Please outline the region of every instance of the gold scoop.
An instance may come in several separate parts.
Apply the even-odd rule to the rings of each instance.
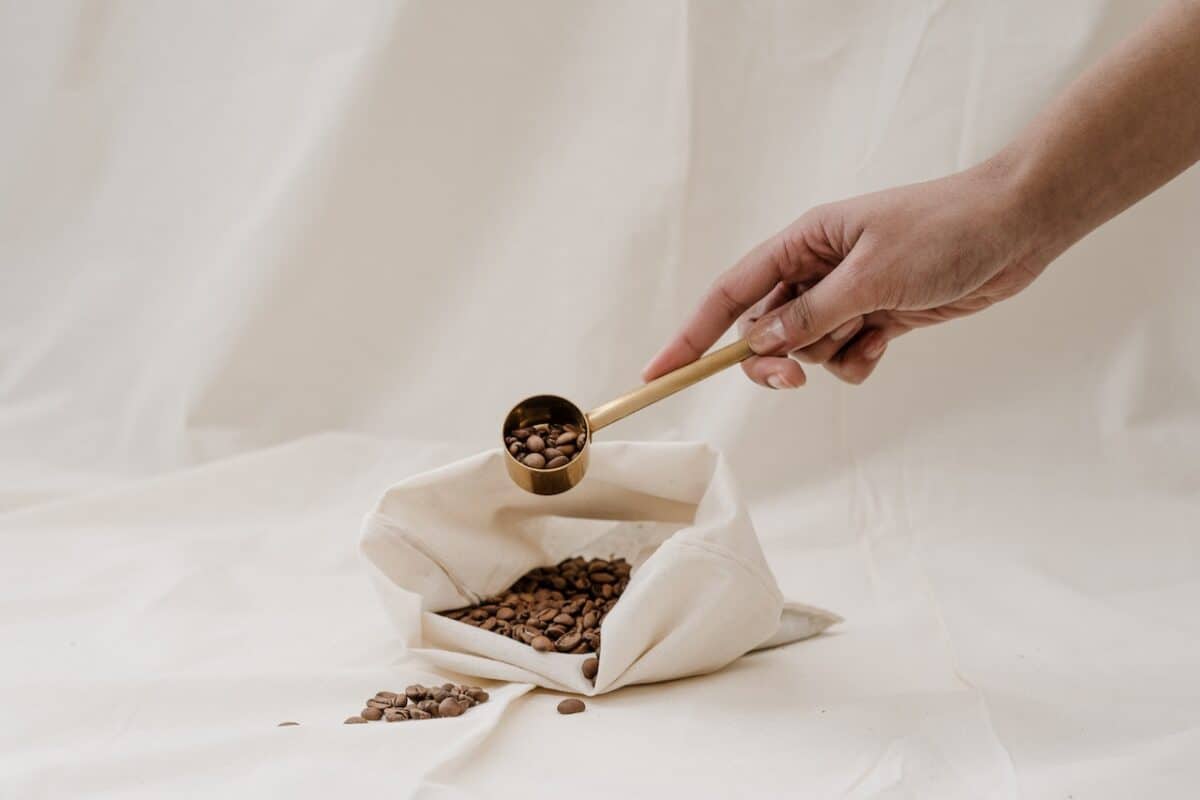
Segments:
[[[582,432],[583,446],[571,461],[554,469],[532,468],[521,462],[505,447],[506,468],[513,481],[522,489],[540,495],[552,495],[568,491],[582,480],[588,465],[592,435],[603,428],[648,406],[746,359],[753,354],[745,339],[714,351],[693,362],[645,384],[584,414],[579,407],[564,398],[554,395],[538,395],[527,398],[516,404],[506,416],[502,427],[502,438],[512,430],[543,423],[575,424]]]

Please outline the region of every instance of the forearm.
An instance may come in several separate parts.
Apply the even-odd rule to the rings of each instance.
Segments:
[[[1031,243],[1047,261],[1108,220],[1161,186],[1200,159],[1200,1],[1172,0],[1138,31],[1085,73],[1058,98],[1007,148],[984,167],[1003,173],[1010,184]]]

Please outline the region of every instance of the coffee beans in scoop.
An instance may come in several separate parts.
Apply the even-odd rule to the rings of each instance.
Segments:
[[[599,654],[601,642],[600,626],[629,583],[631,567],[625,559],[588,559],[576,557],[565,560],[554,566],[535,568],[524,575],[506,590],[473,606],[439,612],[443,616],[525,643],[541,653]],[[598,657],[583,660],[581,671],[588,680],[594,680],[599,666]]]
[[[365,702],[365,707],[360,713],[345,720],[345,724],[361,724],[382,719],[391,722],[460,716],[472,707],[488,701],[490,695],[480,687],[448,683],[435,687],[415,685],[407,687],[403,693],[381,691]]]
[[[505,445],[514,458],[527,466],[538,469],[555,469],[565,465],[576,458],[582,450],[586,442],[586,434],[579,426],[572,424],[541,423],[532,426],[513,429],[505,435]]]

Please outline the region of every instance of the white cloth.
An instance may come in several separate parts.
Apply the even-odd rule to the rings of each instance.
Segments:
[[[575,489],[549,498],[528,494],[511,483],[499,447],[403,482],[389,489],[364,523],[362,549],[386,584],[382,596],[404,640],[429,662],[460,673],[594,695],[632,684],[656,682],[712,672],[755,648],[785,644],[821,632],[840,619],[834,614],[799,604],[785,604],[723,457],[704,444],[592,443],[588,475]],[[593,683],[580,673],[584,655],[538,652],[525,644],[437,615],[497,595],[531,569],[575,556],[628,559],[634,570],[626,591],[603,623],[599,670]]]
[[[842,386],[815,369],[803,390],[769,393],[731,370],[617,424],[613,439],[706,442],[726,456],[781,592],[839,612],[847,621],[799,645],[752,653],[709,675],[606,693],[571,718],[554,714],[555,694],[512,685],[489,710],[417,726],[340,724],[368,694],[434,676],[410,659],[381,607],[358,549],[362,515],[396,481],[494,446],[501,415],[519,398],[549,390],[591,407],[623,392],[719,271],[815,203],[944,174],[988,156],[1159,2],[1084,0],[786,2],[333,0],[169,2],[0,2],[0,798],[316,797],[372,792],[429,797],[560,797],[564,786],[546,767],[587,757],[604,766],[569,786],[575,799],[629,796],[1100,800],[1191,798],[1200,778],[1200,572],[1200,358],[1200,172],[1192,170],[1077,245],[1023,294],[980,315],[899,338],[863,387]]]

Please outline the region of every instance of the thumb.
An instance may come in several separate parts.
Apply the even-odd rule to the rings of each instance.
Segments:
[[[863,298],[861,287],[856,279],[855,259],[853,254],[811,288],[795,299],[758,320],[747,336],[752,350],[758,355],[769,355],[789,352],[812,344],[850,320],[866,314],[874,309]]]

